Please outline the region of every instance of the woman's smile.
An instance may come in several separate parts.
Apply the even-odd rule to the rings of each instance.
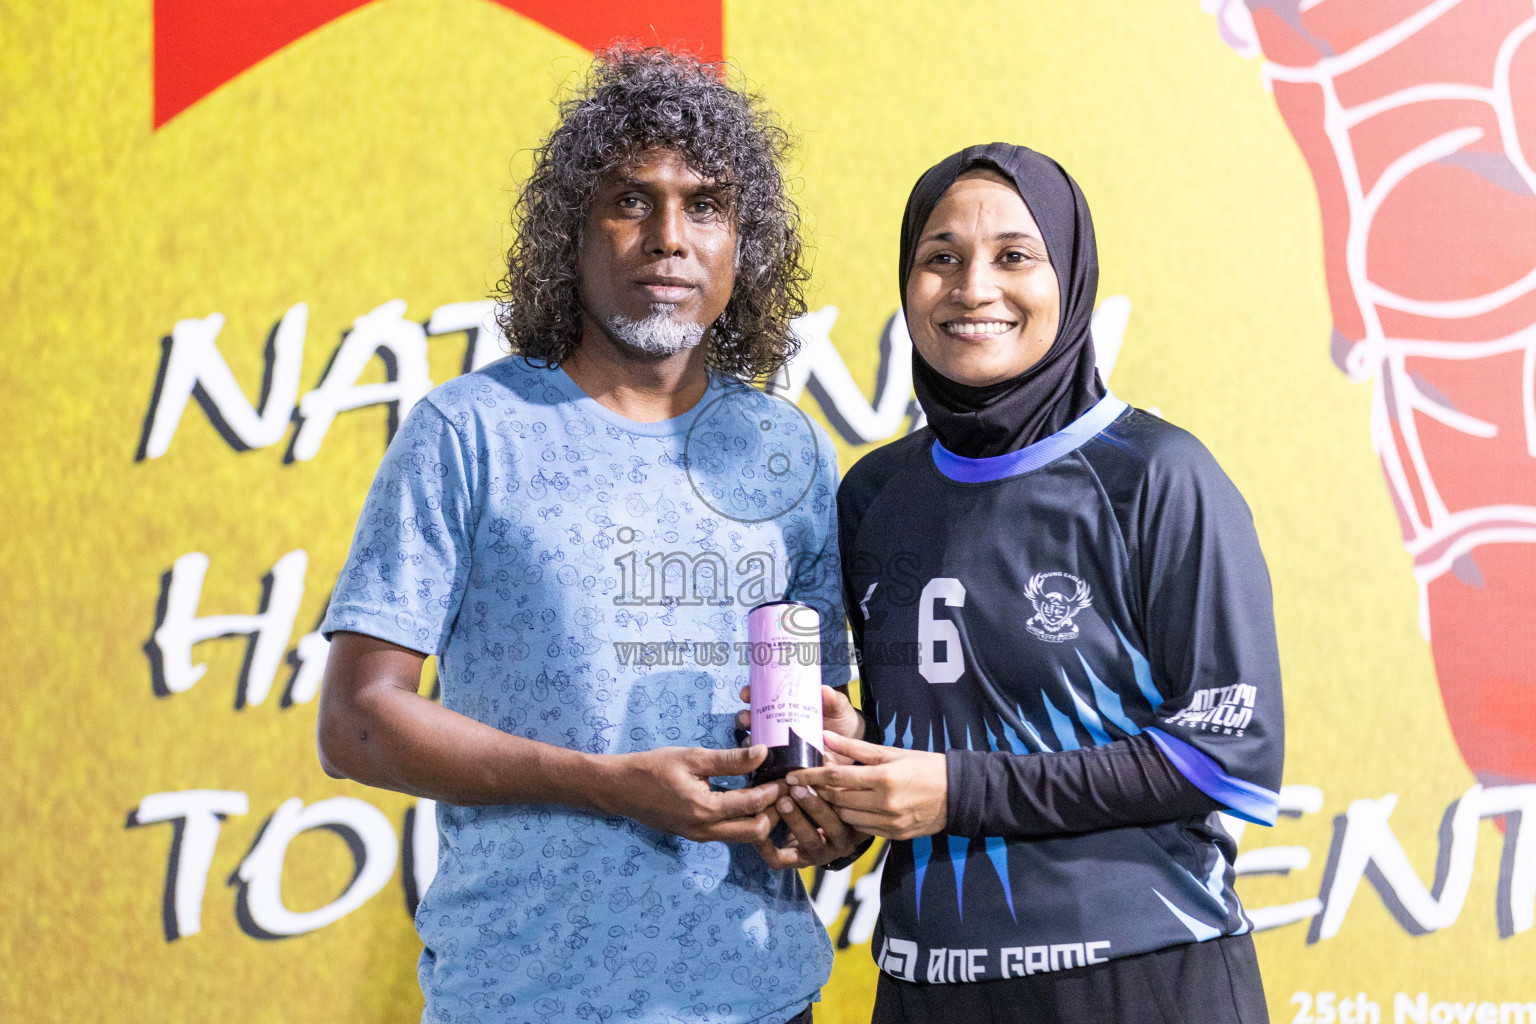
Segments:
[[[959,337],[979,336],[993,338],[1018,328],[1018,321],[987,319],[953,319],[944,322],[941,326],[946,334]]]

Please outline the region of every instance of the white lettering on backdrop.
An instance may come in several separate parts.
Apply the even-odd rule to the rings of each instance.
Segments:
[[[174,835],[168,860],[163,907],[163,922],[167,941],[200,933],[202,926],[202,907],[208,876],[224,819],[231,815],[245,815],[249,809],[247,795],[242,792],[205,790],[154,793],[144,798],[129,819],[129,827],[136,827],[165,822],[173,823]]]
[[[1446,810],[1436,883],[1426,886],[1409,861],[1388,820],[1398,796],[1353,801],[1337,818],[1317,897],[1279,906],[1245,908],[1256,932],[1311,921],[1308,944],[1336,937],[1363,879],[1370,882],[1389,911],[1410,936],[1446,929],[1459,921],[1472,880],[1481,819],[1505,817],[1506,830],[1495,904],[1498,935],[1505,939],[1531,930],[1536,921],[1536,845],[1521,828],[1525,814],[1536,811],[1536,785],[1485,787],[1474,785]],[[438,856],[434,801],[421,799],[409,810],[399,837],[383,813],[366,801],[338,797],[305,807],[292,797],[274,813],[236,874],[243,887],[233,910],[243,929],[258,937],[302,934],[338,920],[386,887],[403,855],[405,907],[411,913],[435,874]],[[237,791],[188,790],[147,795],[129,818],[130,828],[169,822],[175,827],[166,869],[163,912],[167,941],[198,934],[207,880],[224,817],[248,813],[247,795]],[[345,838],[355,858],[356,875],[346,891],[325,907],[301,913],[289,912],[281,901],[280,878],[290,842],[309,829],[329,829]],[[843,917],[837,947],[868,943],[878,913],[880,876],[886,850],[880,849],[874,869],[850,886],[850,870],[819,872],[811,893],[819,917],[830,930]],[[1312,859],[1305,846],[1255,848],[1238,856],[1236,875],[1283,874],[1305,869]],[[1322,793],[1314,786],[1286,786],[1281,794],[1282,815],[1293,817],[1322,809]],[[1238,840],[1246,831],[1233,819],[1223,818]]]
[[[280,557],[265,580],[262,607],[255,613],[198,616],[201,593],[210,562],[208,555],[197,551],[178,556],[165,579],[161,615],[148,646],[156,693],[166,695],[186,692],[206,674],[206,664],[193,663],[192,650],[199,643],[214,638],[244,635],[251,637],[251,650],[238,685],[236,706],[259,705],[266,699],[288,646],[298,608],[304,592],[308,555],[300,548]],[[305,676],[305,686],[318,687],[318,680]],[[318,650],[312,641],[307,648],[313,658]],[[300,645],[299,657],[305,656],[305,645]]]
[[[390,437],[405,414],[433,387],[427,360],[429,338],[460,334],[467,335],[463,372],[479,369],[505,354],[507,346],[494,321],[495,303],[489,299],[436,306],[424,325],[405,318],[406,302],[396,298],[355,319],[316,387],[300,397],[300,374],[308,324],[307,304],[292,305],[273,329],[265,355],[265,374],[258,401],[252,404],[238,383],[217,343],[226,321],[221,313],[177,322],[169,336],[139,452],[140,460],[166,456],[190,399],[195,399],[225,442],[238,452],[277,445],[296,422],[287,462],[313,460],[338,414],[381,405],[390,408]],[[770,388],[795,402],[808,391],[846,444],[861,445],[885,441],[922,425],[922,414],[912,395],[909,334],[899,311],[889,317],[881,335],[873,399],[866,399],[830,336],[840,310],[829,305],[795,319],[793,328],[802,345],[796,356],[771,380]],[[1131,309],[1128,296],[1107,296],[1094,311],[1092,326],[1101,377],[1107,382],[1118,358]],[[385,382],[357,383],[375,356],[385,365]]]
[[[337,796],[307,806],[296,796],[281,803],[236,873],[241,885],[236,914],[246,931],[262,938],[286,937],[303,934],[331,924],[359,907],[388,884],[394,873],[399,846],[392,825],[380,810],[364,800]],[[282,900],[281,883],[288,846],[300,833],[321,828],[335,832],[347,842],[355,861],[355,875],[345,891],[333,901],[315,910],[300,912],[289,910]]]

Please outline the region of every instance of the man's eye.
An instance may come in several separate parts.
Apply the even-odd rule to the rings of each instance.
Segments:
[[[694,212],[701,215],[709,215],[718,213],[720,209],[719,204],[711,200],[698,200],[693,205]]]

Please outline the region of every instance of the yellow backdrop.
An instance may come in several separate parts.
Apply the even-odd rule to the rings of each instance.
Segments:
[[[3,643],[11,711],[5,716],[0,1010],[7,1019],[35,1021],[409,1021],[421,1013],[406,882],[419,850],[351,912],[287,940],[257,939],[241,916],[241,869],[279,806],[350,796],[378,809],[399,844],[413,800],[325,778],[314,755],[316,627],[390,426],[387,406],[427,375],[441,383],[472,358],[478,307],[498,273],[511,187],[554,115],[552,96],[586,61],[578,44],[485,0],[383,0],[318,27],[153,130],[151,4],[49,0],[0,8],[0,309]],[[1536,938],[1530,931],[1536,848],[1522,850],[1517,818],[1454,812],[1476,780],[1452,736],[1420,618],[1419,592],[1372,442],[1373,383],[1350,381],[1328,358],[1332,322],[1315,183],[1230,3],[988,0],[943,5],[906,0],[733,0],[724,7],[725,52],[804,135],[798,172],[817,257],[809,335],[826,339],[799,369],[802,407],[836,427],[842,466],[906,425],[876,394],[881,332],[897,305],[893,271],[902,201],[917,173],[956,147],[1000,138],[1055,155],[1078,178],[1095,211],[1102,268],[1102,342],[1122,341],[1109,381],[1119,395],[1193,431],[1212,449],[1251,503],[1274,579],[1288,710],[1287,818],[1243,833],[1242,898],[1274,926],[1256,938],[1276,1020],[1536,1020]],[[300,917],[375,884],[334,830],[310,829],[245,874],[280,872],[281,900]],[[866,941],[841,950],[818,1020],[866,1021],[874,978]],[[395,344],[396,390],[355,391],[337,346],[371,331]],[[860,938],[865,865],[856,868],[831,934]],[[1518,810],[1529,789],[1486,777],[1481,807]],[[244,616],[173,636],[158,627],[190,616]],[[196,642],[186,665],[166,659],[200,629],[240,634]],[[216,791],[179,825],[164,807],[188,807],[189,791]],[[387,384],[386,360],[371,358],[356,383]],[[258,415],[269,344],[275,354],[265,418]],[[370,402],[323,425],[326,403]],[[241,419],[230,383],[258,408]]]

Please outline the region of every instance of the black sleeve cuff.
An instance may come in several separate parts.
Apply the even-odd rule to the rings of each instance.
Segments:
[[[947,775],[947,819],[944,831],[952,835],[964,837],[975,837],[983,834],[983,820],[987,794],[986,762],[991,755],[988,751],[951,749],[945,752]]]
[[[866,836],[851,854],[838,859],[823,866],[825,871],[837,871],[845,869],[851,866],[867,851],[874,841],[875,836]]]

